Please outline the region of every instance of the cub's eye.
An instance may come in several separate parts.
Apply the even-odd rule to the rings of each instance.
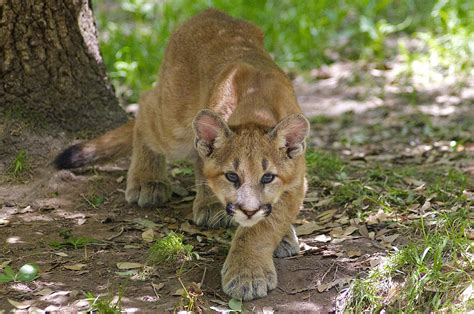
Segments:
[[[272,182],[275,179],[275,175],[271,173],[265,173],[262,177],[261,179],[261,183],[264,184],[268,184]]]
[[[239,181],[239,175],[234,172],[229,172],[225,173],[225,176],[227,180],[233,183],[239,183],[240,179]]]

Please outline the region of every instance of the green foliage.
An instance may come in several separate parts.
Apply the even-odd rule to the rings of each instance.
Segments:
[[[87,237],[77,237],[72,235],[70,229],[65,229],[67,230],[62,230],[58,233],[62,236],[64,240],[62,241],[52,241],[48,244],[53,248],[55,249],[70,248],[77,249],[82,248],[88,245],[101,243],[100,242],[100,241],[96,239]]]
[[[97,312],[101,314],[118,314],[122,313],[121,304],[122,292],[120,289],[119,292],[118,299],[115,301],[113,296],[96,296],[91,292],[86,292],[86,299],[89,303],[89,311]]]
[[[343,172],[344,164],[339,157],[332,153],[327,152],[323,151],[316,151],[312,149],[308,149],[306,153],[306,162],[309,174],[312,179],[316,178],[320,180],[335,180],[339,178],[343,178],[346,174]]]
[[[38,274],[39,270],[37,266],[32,264],[25,264],[16,272],[8,265],[3,269],[3,273],[0,274],[0,283],[17,282],[29,282],[35,280],[40,276]]]
[[[345,0],[337,1],[321,0],[317,1],[275,0],[259,1],[187,0],[165,1],[121,0],[116,2],[108,1],[95,1],[96,12],[101,36],[101,48],[108,71],[116,86],[119,94],[126,99],[136,102],[139,92],[150,87],[155,79],[168,37],[175,27],[191,16],[208,7],[216,7],[230,14],[253,22],[260,26],[265,33],[265,45],[283,68],[308,69],[342,58],[381,60],[393,54],[386,44],[389,36],[403,32],[423,43],[425,49],[414,54],[400,46],[410,64],[405,71],[413,70],[413,61],[425,58],[432,63],[441,60],[434,66],[462,71],[472,65],[473,45],[473,33],[474,6],[472,1],[452,0],[434,0],[384,1],[363,0],[351,1]]]
[[[154,264],[167,263],[171,263],[183,259],[187,259],[191,258],[193,246],[188,244],[183,244],[183,237],[181,234],[177,234],[173,232],[169,232],[164,238],[158,240],[150,247],[148,259],[150,263]]]
[[[30,164],[28,158],[28,156],[26,150],[20,150],[15,157],[15,158],[12,162],[9,169],[9,173],[14,177],[18,177],[26,173],[30,168]]]
[[[462,208],[456,211],[442,214],[428,226],[425,221],[417,227],[423,236],[421,240],[409,244],[404,248],[390,255],[386,263],[377,268],[370,271],[366,278],[358,279],[353,282],[349,291],[349,298],[345,305],[345,311],[357,313],[368,311],[378,312],[383,308],[388,312],[401,311],[407,313],[434,311],[463,312],[466,305],[458,301],[459,295],[473,282],[470,273],[474,266],[472,258],[473,246],[467,235],[468,229],[473,227],[473,223],[469,219],[469,208]]]

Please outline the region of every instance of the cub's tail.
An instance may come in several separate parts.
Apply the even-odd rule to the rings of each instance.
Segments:
[[[73,145],[64,150],[55,158],[54,163],[57,169],[66,169],[75,168],[98,162],[123,156],[131,152],[133,143],[133,138],[134,120],[131,120],[122,126],[110,131],[99,137],[85,142]]]

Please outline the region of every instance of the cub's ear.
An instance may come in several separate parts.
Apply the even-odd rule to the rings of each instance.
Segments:
[[[193,121],[193,128],[195,135],[195,146],[198,152],[201,157],[208,157],[217,148],[222,145],[223,141],[233,133],[229,128],[224,120],[215,112],[204,108],[203,110],[199,111]]]
[[[278,141],[279,149],[286,149],[287,154],[289,158],[293,158],[303,153],[305,149],[305,139],[308,135],[310,126],[308,120],[301,114],[293,114],[288,116],[278,123],[270,132],[270,136]]]

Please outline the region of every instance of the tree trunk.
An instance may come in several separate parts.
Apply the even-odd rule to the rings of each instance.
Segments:
[[[96,134],[126,121],[126,115],[119,106],[112,87],[106,76],[105,70],[99,50],[95,24],[90,2],[86,0],[0,0],[0,113],[3,117],[0,122],[0,131],[4,146],[17,142],[13,138],[17,129],[34,130],[34,134],[45,132],[52,135],[65,131],[69,133]]]

